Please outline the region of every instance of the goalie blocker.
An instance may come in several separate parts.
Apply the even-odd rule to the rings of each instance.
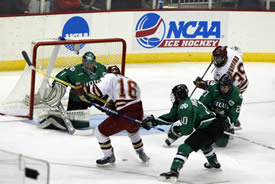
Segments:
[[[53,129],[57,130],[68,131],[66,127],[65,123],[59,111],[49,110],[49,111],[41,113],[39,116],[39,118],[38,127],[44,129]],[[72,124],[75,129],[89,128],[90,125],[89,122],[90,115],[88,110],[70,110],[72,111],[67,111],[68,117]]]

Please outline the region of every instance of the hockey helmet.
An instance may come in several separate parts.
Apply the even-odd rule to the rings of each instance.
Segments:
[[[220,67],[224,66],[227,61],[227,46],[217,46],[212,53],[212,60],[214,63],[216,67]]]
[[[113,66],[109,66],[107,69],[107,73],[120,74],[121,73],[119,68],[115,65],[111,65]]]
[[[94,75],[95,71],[96,60],[96,56],[91,52],[89,51],[85,53],[82,57],[82,61],[84,68],[84,72],[85,72],[90,75]]]
[[[231,76],[232,75],[226,74],[224,74],[219,80],[219,90],[223,95],[227,95],[228,94],[232,91],[233,84],[233,80]]]
[[[189,91],[186,85],[184,84],[179,84],[175,86],[174,86],[171,93],[170,98],[173,104],[175,102],[177,103],[182,100],[184,100],[187,96],[188,98],[188,93]]]

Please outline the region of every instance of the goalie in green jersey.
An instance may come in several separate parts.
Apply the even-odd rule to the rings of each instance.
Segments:
[[[228,127],[224,121],[224,119],[222,115],[209,111],[205,105],[196,99],[192,99],[188,97],[188,89],[185,84],[181,84],[175,86],[172,90],[171,96],[171,100],[173,104],[171,109],[169,113],[161,115],[156,120],[153,115],[149,116],[143,120],[142,127],[148,130],[154,126],[167,124],[168,125],[172,124],[168,134],[175,139],[176,139],[184,135],[189,135],[185,141],[179,147],[176,155],[173,161],[169,172],[163,173],[160,175],[161,179],[166,180],[177,180],[179,175],[179,171],[187,160],[191,152],[201,150],[205,156],[208,162],[204,163],[204,167],[209,168],[220,168],[221,166],[217,159],[215,152],[211,145],[219,138],[223,135],[223,131]]]
[[[79,64],[65,69],[58,73],[56,76],[58,78],[73,85],[85,83],[95,81],[100,79],[107,70],[105,66],[103,64],[96,62],[96,56],[91,52],[86,52],[82,57],[82,64]],[[90,105],[84,102],[76,95],[70,91],[68,104],[67,109],[68,110],[73,110],[86,109],[91,106]],[[86,95],[86,99],[92,101],[96,100]],[[53,85],[55,85],[56,81],[55,81]]]
[[[82,63],[62,70],[55,77],[72,85],[76,85],[89,82],[93,82],[100,79],[104,74],[107,70],[103,64],[96,62],[96,56],[91,52],[86,52],[82,57]],[[47,112],[39,115],[39,122],[38,126],[41,128],[49,128],[65,130],[66,132],[67,128],[64,122],[64,117],[61,116],[60,109],[65,109],[62,107],[60,107],[62,99],[66,92],[66,86],[56,81],[54,81],[48,93],[44,99],[44,102],[52,109]],[[68,103],[67,108],[67,113],[75,129],[76,128],[85,128],[89,127],[89,115],[87,110],[91,105],[88,103],[81,100],[79,96],[70,91]],[[103,103],[86,95],[85,94],[86,99],[94,102],[103,105]]]
[[[238,118],[240,113],[240,109],[242,104],[243,99],[239,89],[235,86],[233,85],[233,81],[231,75],[225,74],[220,78],[220,80],[219,81],[212,84],[207,88],[201,96],[199,100],[201,102],[210,110],[223,115],[227,124],[231,126],[227,129],[230,133],[234,133],[234,123]],[[216,145],[220,147],[225,147],[228,143],[229,139],[229,135],[222,134],[224,135],[216,141]]]

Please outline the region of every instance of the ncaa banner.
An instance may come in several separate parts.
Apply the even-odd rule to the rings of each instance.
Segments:
[[[61,34],[58,36],[60,36],[66,40],[66,39],[75,38],[80,38],[90,37],[92,36],[91,31],[91,16],[89,15],[83,14],[79,14],[82,16],[76,15],[72,15],[64,16],[62,19],[61,30]],[[70,51],[74,51],[75,49],[75,45],[67,44],[69,45],[63,45]],[[80,44],[78,49],[82,49],[85,45],[86,44]]]
[[[175,51],[183,48],[190,49],[196,47],[197,49],[201,48],[211,48],[220,45],[226,44],[227,15],[221,12],[203,11],[174,11],[170,12],[166,11],[160,11],[158,12],[138,12],[134,17],[134,26],[133,44],[133,48],[140,50],[159,49],[169,49],[169,51]]]

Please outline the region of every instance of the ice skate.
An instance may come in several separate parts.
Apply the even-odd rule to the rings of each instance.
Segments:
[[[239,120],[236,120],[234,123],[234,130],[241,130],[242,129],[241,124]]]
[[[98,166],[113,165],[114,164],[116,159],[115,158],[113,151],[112,149],[112,154],[110,156],[101,158],[101,159],[96,160],[96,162]]]
[[[170,139],[172,138],[169,138],[165,139],[163,146],[163,147],[167,147],[165,148],[171,147],[172,143],[173,143],[177,140]]]
[[[205,168],[210,169],[212,168],[219,169],[221,168],[221,166],[217,159],[215,157],[211,162],[210,164],[210,162],[206,162],[204,165]]]
[[[145,153],[143,150],[138,150],[137,153],[142,162],[147,163],[150,159]]]
[[[179,173],[175,170],[171,170],[171,171],[164,173],[160,174],[160,178],[159,176],[160,181],[167,182],[176,183],[178,179],[179,175]]]

